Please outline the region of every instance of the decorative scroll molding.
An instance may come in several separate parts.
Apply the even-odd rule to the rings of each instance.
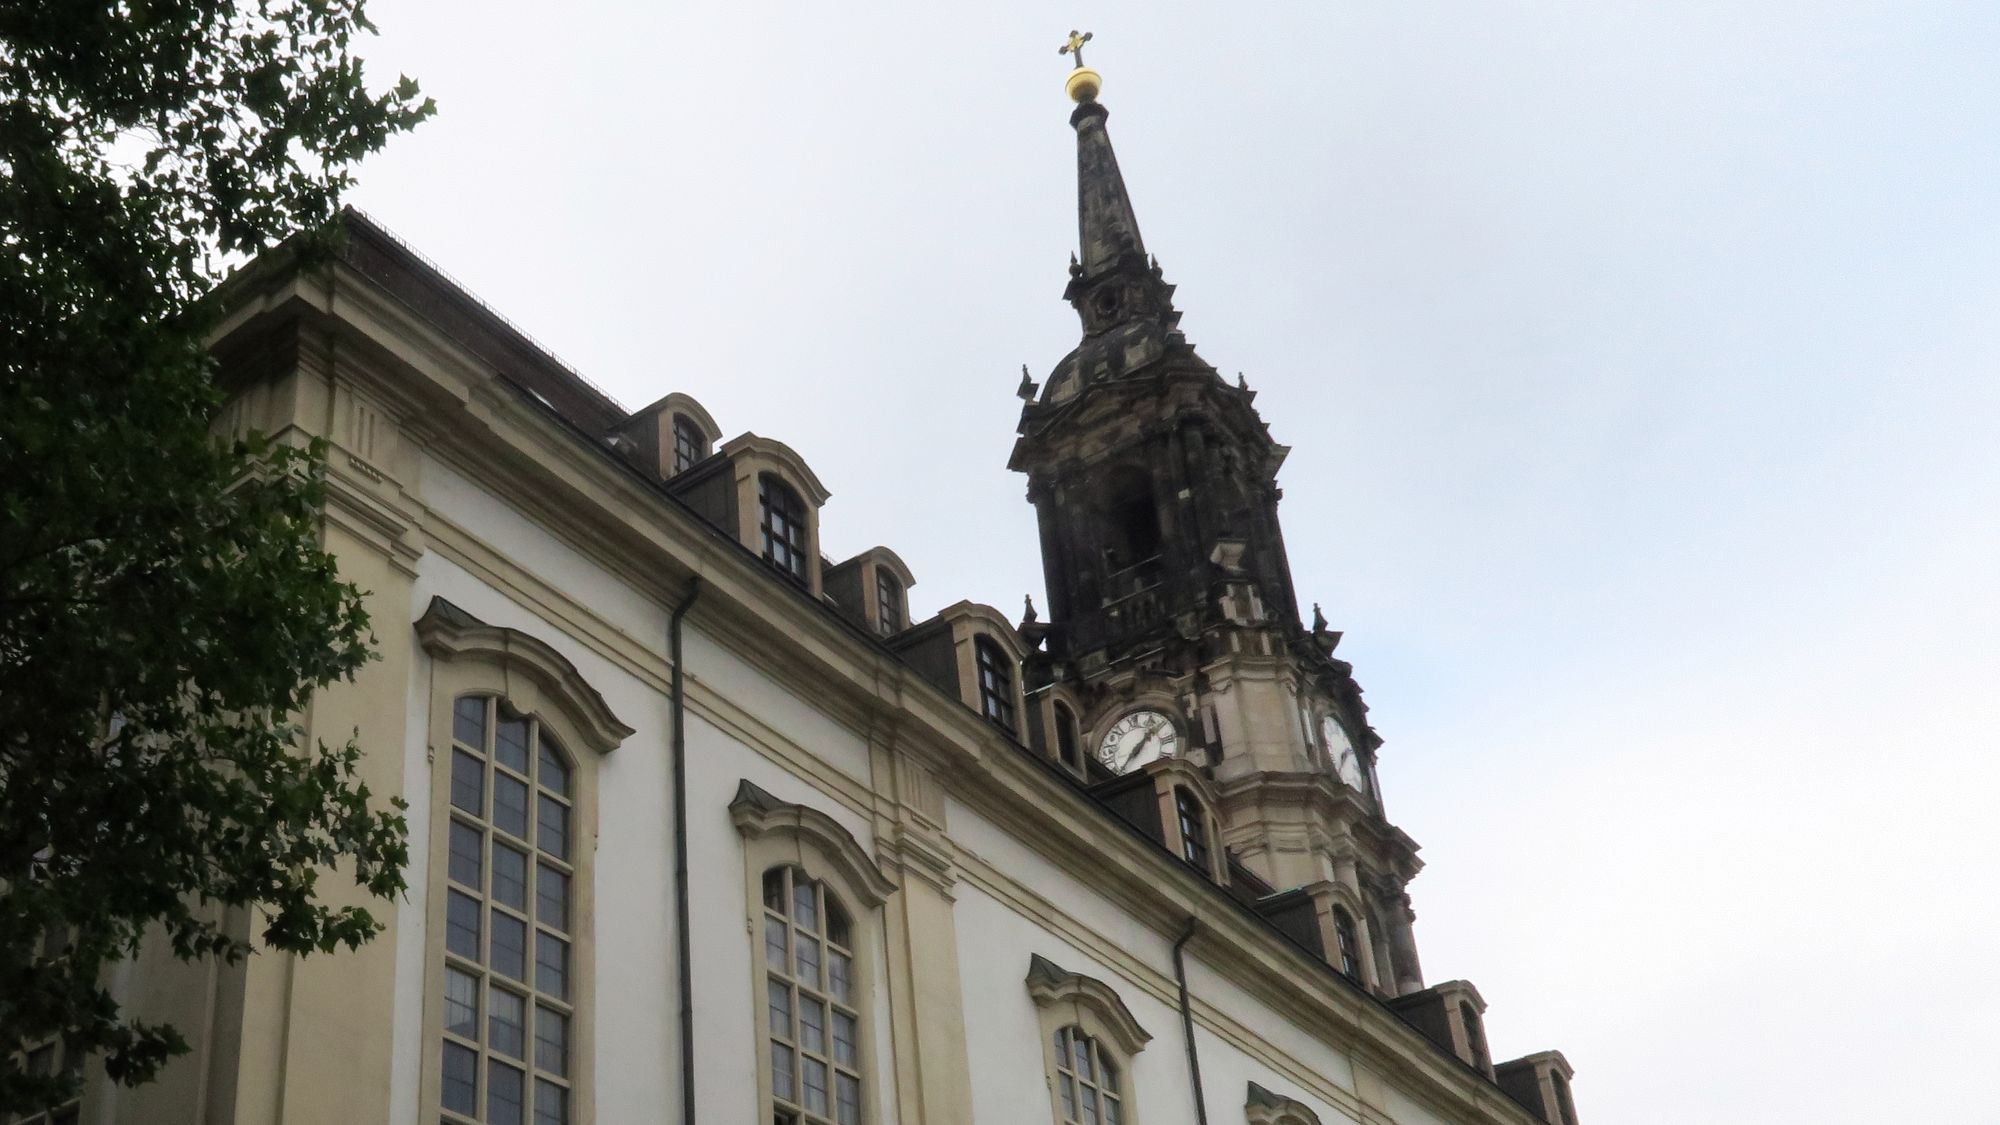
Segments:
[[[795,840],[801,849],[809,848],[833,867],[868,909],[880,906],[898,889],[898,884],[886,876],[852,834],[826,814],[806,806],[785,802],[744,778],[728,808],[738,831],[748,839]]]
[[[1295,1099],[1277,1094],[1252,1081],[1248,1083],[1245,1108],[1248,1125],[1321,1125],[1321,1120],[1313,1110]]]
[[[1140,1026],[1114,990],[1099,980],[1067,971],[1038,954],[1033,954],[1025,982],[1031,997],[1043,1008],[1071,1007],[1076,1009],[1077,1021],[1093,1034],[1109,1034],[1120,1052],[1128,1058],[1140,1051],[1152,1038]]]
[[[607,753],[636,732],[617,718],[600,695],[567,659],[551,646],[519,630],[487,624],[442,597],[435,596],[414,626],[423,649],[435,658],[456,661],[481,661],[497,665],[509,677],[518,675],[533,683],[553,706],[558,707],[590,747],[600,754]]]

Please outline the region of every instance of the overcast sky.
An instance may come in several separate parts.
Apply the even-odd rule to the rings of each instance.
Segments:
[[[1079,335],[1061,292],[1074,236],[1074,153],[1057,44],[1083,26],[1138,217],[1205,359],[1249,380],[1278,440],[1291,444],[1282,514],[1301,600],[1322,602],[1373,708],[1389,810],[1430,863],[1413,887],[1426,976],[1472,979],[1486,996],[1496,1058],[1558,1046],[1576,1066],[1579,1112],[1595,1124],[2000,1122],[2000,738],[2000,524],[2000,6],[1984,3],[1325,2],[1251,13],[1236,5],[524,3],[373,0],[382,38],[364,46],[378,85],[407,70],[440,102],[440,116],[369,164],[354,200],[631,408],[678,389],[704,402],[729,435],[749,430],[791,443],[831,489],[822,538],[834,558],[885,542],[914,568],[919,614],[969,596],[1013,614],[1042,577],[1023,479],[1006,471],[1021,363],[1043,378]]]

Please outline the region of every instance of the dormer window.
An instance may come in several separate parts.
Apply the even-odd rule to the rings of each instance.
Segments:
[[[1011,733],[1015,730],[1015,708],[1013,698],[1013,676],[1011,662],[995,641],[985,636],[978,636],[974,640],[981,710],[987,718]]]
[[[1176,787],[1175,792],[1175,809],[1178,822],[1182,858],[1206,876],[1211,873],[1211,852],[1204,809],[1199,799],[1188,788]]]
[[[807,511],[804,503],[796,491],[772,474],[766,473],[759,476],[763,557],[788,576],[801,583],[807,582],[808,537]]]
[[[1344,908],[1336,906],[1333,910],[1333,915],[1337,949],[1337,966],[1343,975],[1358,983],[1362,978],[1357,933],[1354,920]]]
[[[905,622],[902,584],[885,567],[877,565],[875,569],[876,582],[877,630],[886,637],[903,629]]]
[[[675,414],[672,427],[674,453],[673,471],[678,474],[708,456],[708,441],[699,424],[687,414]]]
[[[1059,700],[1053,703],[1055,734],[1059,761],[1065,766],[1081,775],[1084,770],[1078,722],[1074,712],[1066,703]]]

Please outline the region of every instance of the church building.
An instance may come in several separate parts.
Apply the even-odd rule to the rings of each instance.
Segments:
[[[157,950],[120,969],[116,990],[133,1017],[174,1022],[194,1050],[135,1091],[93,1080],[80,1107],[86,1122],[395,1125],[1577,1125],[1569,1062],[1555,1049],[1499,1061],[1486,1048],[1487,1003],[1470,981],[1426,977],[1411,904],[1420,848],[1391,821],[1375,767],[1379,740],[1336,632],[1293,584],[1280,525],[1278,475],[1287,454],[1241,381],[1223,377],[1180,332],[1173,288],[1144,242],[1112,145],[1098,77],[1077,55],[1068,80],[1077,153],[1078,242],[1062,295],[1080,318],[1080,342],[1039,380],[1024,373],[1014,470],[1037,516],[1047,598],[1019,619],[969,600],[911,621],[912,570],[889,544],[833,560],[819,546],[829,485],[784,441],[715,417],[682,388],[634,412],[608,398],[374,221],[348,211],[345,243],[331,262],[268,255],[225,284],[229,315],[213,344],[232,397],[218,427],[331,442],[325,542],[367,598],[381,658],[312,703],[308,734],[335,743],[359,732],[370,790],[409,802],[409,895],[371,908],[388,928],[358,953],[183,965]]]

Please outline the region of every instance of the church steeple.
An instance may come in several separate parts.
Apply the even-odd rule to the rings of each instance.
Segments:
[[[1106,126],[1108,111],[1093,98],[1080,103],[1070,118],[1077,135],[1080,277],[1097,278],[1117,265],[1129,255],[1143,263],[1146,250]]]

